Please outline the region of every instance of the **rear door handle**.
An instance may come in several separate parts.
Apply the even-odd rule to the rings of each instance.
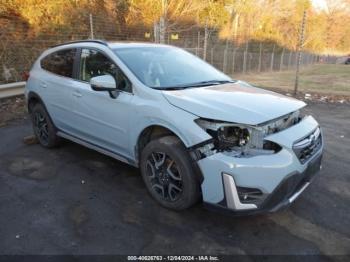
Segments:
[[[78,97],[78,98],[82,97],[82,94],[78,92],[73,92],[73,96]]]
[[[41,82],[40,85],[42,88],[47,88],[47,84],[43,82]]]

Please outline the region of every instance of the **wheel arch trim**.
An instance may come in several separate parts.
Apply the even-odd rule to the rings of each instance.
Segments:
[[[29,113],[31,113],[30,102],[33,99],[38,100],[44,107],[47,112],[47,110],[46,106],[42,99],[37,93],[33,91],[29,91],[26,103],[27,103],[27,109]]]
[[[26,105],[28,113],[31,114],[30,103],[31,99],[35,99],[39,101],[40,104],[42,104],[52,123],[55,129],[58,130],[58,129],[53,120],[48,110],[47,109],[46,105],[43,100],[40,96],[40,95],[33,91],[29,91],[26,101]]]
[[[141,138],[145,131],[151,128],[159,127],[160,128],[164,128],[164,129],[169,131],[179,138],[180,140],[184,145],[187,149],[189,147],[189,143],[185,138],[183,135],[181,135],[179,131],[167,124],[163,123],[156,122],[152,122],[137,131],[135,138],[136,136],[134,148],[134,153],[136,161],[139,162],[138,160],[139,156],[139,143]]]

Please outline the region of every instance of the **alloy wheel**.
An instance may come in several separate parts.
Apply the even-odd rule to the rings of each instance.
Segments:
[[[150,154],[147,160],[147,175],[150,182],[152,190],[160,196],[164,200],[171,202],[178,200],[182,193],[183,189],[182,177],[176,164],[174,160],[168,155],[163,152],[154,152]]]
[[[42,144],[47,145],[49,140],[49,136],[48,125],[46,118],[41,112],[35,112],[34,115],[33,121],[35,134]]]

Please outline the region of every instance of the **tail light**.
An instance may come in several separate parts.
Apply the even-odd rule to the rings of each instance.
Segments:
[[[27,81],[29,79],[30,75],[30,73],[26,71],[22,73],[22,79],[23,81]]]

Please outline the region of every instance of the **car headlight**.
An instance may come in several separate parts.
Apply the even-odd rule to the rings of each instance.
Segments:
[[[214,138],[214,142],[215,148],[219,151],[224,151],[231,150],[237,147],[244,147],[248,145],[250,140],[251,132],[249,126],[236,125],[232,123],[229,123],[217,121],[213,121],[201,119],[196,119],[196,123],[204,129],[209,134]]]
[[[225,126],[220,128],[216,131],[214,130],[208,130],[208,133],[212,135],[217,141],[217,148],[220,150],[229,150],[230,148],[246,146],[248,143],[250,138],[250,134],[247,128],[243,128],[236,126]]]
[[[264,128],[256,126],[252,126],[241,124],[231,123],[220,121],[202,119],[198,119],[194,121],[209,134],[213,139],[213,143],[214,147],[211,149],[220,152],[230,153],[230,155],[237,157],[245,157],[264,154],[272,154],[278,152],[281,148],[280,146],[270,141],[265,141],[264,138],[267,134],[267,128]]]

